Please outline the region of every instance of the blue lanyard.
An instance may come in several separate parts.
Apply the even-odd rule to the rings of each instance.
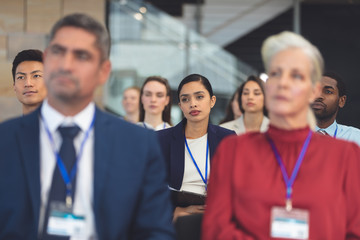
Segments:
[[[336,128],[334,134],[333,138],[334,136],[335,140],[336,138],[338,127],[338,125],[336,123]]]
[[[54,141],[47,124],[45,120],[41,114],[41,117],[47,134],[52,146],[54,154],[55,154],[56,162],[66,186],[66,203],[68,207],[71,207],[72,203],[72,181],[76,175],[78,163],[82,155],[84,146],[86,141],[87,141],[89,134],[92,129],[94,125],[95,119],[95,112],[91,123],[89,128],[85,133],[85,135],[80,147],[80,149],[76,158],[75,164],[71,170],[70,175],[69,175],[63,162],[60,156],[58,151],[56,150]]]
[[[187,143],[187,141],[185,135],[184,136],[185,144],[187,149],[194,164],[205,185],[205,189],[207,192],[207,183],[208,161],[208,149],[209,151],[208,138],[206,145],[207,145],[206,150],[206,155],[205,172],[205,178],[202,174],[201,171],[198,166],[193,156]]]
[[[309,132],[305,141],[303,145],[300,153],[297,160],[294,168],[291,175],[290,180],[289,178],[286,171],[284,164],[278,151],[274,143],[267,133],[266,135],[267,139],[268,140],[275,155],[277,161],[280,167],[282,174],[286,187],[286,210],[290,211],[292,208],[291,198],[292,194],[292,187],[299,170],[308,147],[308,145],[312,136],[312,132],[310,129]]]
[[[336,123],[336,127],[333,137],[334,138],[336,139],[338,129],[338,125]],[[321,128],[317,131],[325,131],[326,133],[326,135],[332,136],[328,134],[325,130],[326,129],[321,129]]]
[[[166,127],[166,123],[164,121],[163,128],[164,130]],[[148,129],[147,128],[147,127],[144,121],[143,124],[144,128]]]

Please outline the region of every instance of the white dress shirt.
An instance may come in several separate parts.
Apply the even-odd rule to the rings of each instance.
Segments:
[[[205,184],[202,179],[185,145],[185,160],[184,173],[182,185],[180,191],[185,191],[205,195],[206,191],[205,188]],[[206,159],[208,160],[208,168],[207,177],[210,173],[210,151],[208,151],[208,156],[206,158],[207,138],[208,134],[206,134],[200,138],[194,139],[187,139],[188,146],[194,159],[202,174],[205,179],[205,171]]]
[[[330,126],[322,130],[325,130],[327,134],[328,134],[333,137],[349,141],[354,142],[359,146],[360,146],[360,129],[353,127],[340,124],[338,124],[335,120]],[[321,130],[317,125],[315,131]],[[336,131],[336,135],[335,137],[335,133]]]
[[[40,121],[40,171],[41,193],[41,202],[39,226],[39,232],[41,232],[48,198],[52,182],[54,169],[56,166],[56,159],[52,144],[45,129],[44,120],[53,139],[56,151],[59,152],[62,140],[58,128],[60,126],[72,126],[77,125],[81,130],[74,140],[74,144],[77,156],[79,154],[80,146],[84,140],[86,131],[89,129],[95,113],[95,104],[92,102],[78,114],[72,117],[66,117],[50,106],[45,99],[41,109],[42,121]],[[92,128],[84,145],[82,155],[78,162],[75,198],[73,209],[73,214],[85,216],[85,235],[80,239],[96,239],[96,234],[93,209],[93,198],[94,148],[94,131]],[[78,239],[71,236],[71,240]]]

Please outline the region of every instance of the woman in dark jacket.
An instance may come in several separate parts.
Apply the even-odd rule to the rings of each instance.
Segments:
[[[179,85],[177,93],[180,107],[185,117],[179,124],[172,128],[162,130],[158,132],[160,142],[167,165],[169,181],[169,188],[171,189],[175,207],[174,214],[174,221],[178,217],[192,214],[203,213],[209,173],[211,168],[211,159],[218,145],[223,138],[236,132],[213,125],[209,123],[209,117],[211,109],[215,104],[216,98],[213,94],[211,85],[206,77],[196,74],[191,74],[183,79]]]

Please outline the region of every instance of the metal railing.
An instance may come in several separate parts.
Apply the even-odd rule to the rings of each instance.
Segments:
[[[150,4],[140,0],[123,1],[125,0],[109,1],[109,17],[108,25],[112,40],[111,60],[113,65],[113,74],[106,88],[108,94],[105,98],[106,104],[116,111],[119,106],[121,112],[120,98],[123,89],[131,85],[141,85],[145,78],[152,75],[160,75],[168,79],[172,89],[176,89],[180,81],[187,75],[193,73],[198,73],[207,77],[212,84],[215,94],[226,96],[231,96],[235,89],[251,74],[257,74],[257,71],[218,46],[210,42],[205,38],[187,27],[175,18],[168,15]]]

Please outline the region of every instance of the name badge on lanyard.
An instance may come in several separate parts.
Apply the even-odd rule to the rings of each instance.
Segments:
[[[303,159],[308,147],[308,145],[312,136],[312,131],[310,130],[304,143],[293,170],[289,179],[284,164],[278,151],[275,145],[269,136],[266,133],[267,140],[268,140],[275,155],[277,161],[280,167],[282,174],[286,187],[286,194],[285,205],[284,207],[276,206],[272,207],[271,211],[270,228],[270,236],[274,238],[299,239],[309,239],[309,211],[304,209],[293,208],[292,203],[292,187],[303,160]]]
[[[94,125],[95,119],[95,112],[91,123],[85,134],[83,141],[81,143],[78,155],[76,156],[76,160],[74,166],[69,173],[66,168],[57,150],[56,150],[54,141],[47,124],[43,116],[41,116],[43,123],[54,153],[56,160],[56,167],[59,167],[60,172],[66,186],[66,195],[65,202],[55,201],[50,202],[49,211],[49,218],[46,231],[50,235],[54,235],[66,237],[72,237],[83,238],[85,231],[85,217],[81,215],[77,215],[73,213],[72,185],[72,181],[77,173],[77,169],[78,163],[82,155],[83,150],[85,144]]]
[[[298,239],[309,239],[309,213],[307,210],[299,209],[294,208],[289,211],[282,207],[272,207],[271,212],[271,234],[270,232],[271,237],[275,238]]]
[[[50,209],[50,214],[48,222],[47,231],[48,234],[66,237],[71,237],[80,238],[84,237],[85,231],[85,216],[77,215],[73,213],[72,208],[70,208],[65,204],[61,202],[51,202]]]

